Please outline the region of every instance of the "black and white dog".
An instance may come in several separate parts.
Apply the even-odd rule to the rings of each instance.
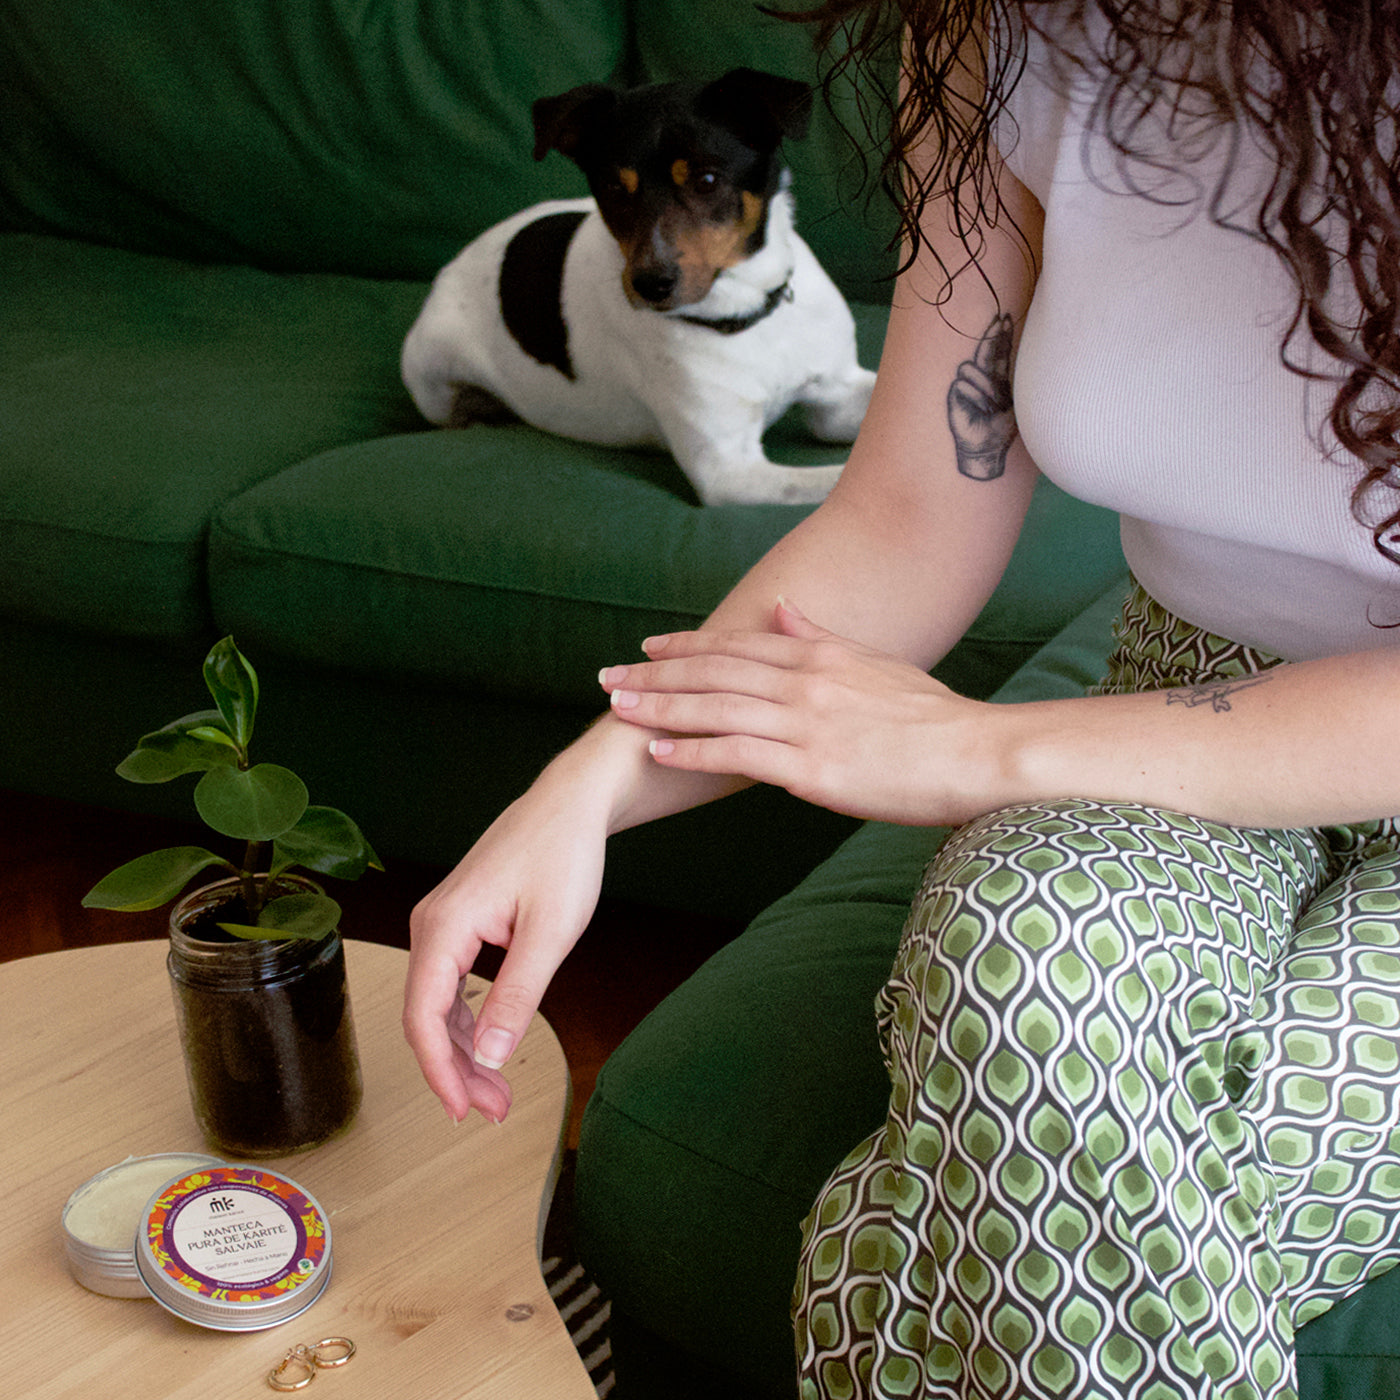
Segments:
[[[536,160],[558,149],[583,169],[594,198],[537,204],[484,232],[441,272],[402,350],[403,378],[425,418],[447,427],[521,419],[538,428],[595,443],[668,446],[703,503],[817,502],[834,484],[841,466],[793,467],[772,463],[763,455],[762,432],[794,403],[803,405],[812,434],[833,443],[853,441],[868,403],[875,376],[857,364],[853,320],[843,298],[794,227],[789,180],[778,156],[782,141],[805,133],[811,98],[806,85],[749,69],[737,69],[708,84],[661,84],[626,92],[592,84],[535,103]]]

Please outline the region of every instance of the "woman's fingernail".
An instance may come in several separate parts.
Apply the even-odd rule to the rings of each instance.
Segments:
[[[626,668],[621,666],[605,667],[599,672],[598,679],[600,686],[606,689],[610,685],[619,684],[624,677]]]
[[[664,648],[670,639],[669,633],[645,638],[641,645],[643,651],[649,655]]]
[[[504,1066],[514,1048],[514,1039],[510,1033],[500,1028],[493,1028],[485,1031],[478,1037],[474,1049],[474,1057],[478,1065],[486,1068],[499,1070]]]
[[[640,696],[634,692],[623,690],[617,690],[612,692],[610,697],[612,706],[617,709],[627,709],[634,708],[639,704]]]
[[[659,739],[650,741],[648,746],[650,754],[656,758],[663,758],[671,755],[675,750],[675,744],[672,740]]]

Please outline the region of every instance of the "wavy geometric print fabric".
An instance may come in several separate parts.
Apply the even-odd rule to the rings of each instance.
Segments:
[[[928,869],[877,1013],[893,1089],[888,1123],[838,1167],[809,1219],[795,1302],[803,1400],[1021,1396],[1086,1400],[1281,1400],[1293,1396],[1292,1329],[1400,1259],[1400,1077],[1393,1031],[1400,1025],[1400,826],[1394,821],[1320,830],[1251,830],[1145,807],[1068,802],[997,812],[954,833]],[[1125,611],[1107,690],[1192,686],[1198,703],[1228,704],[1229,686],[1276,662],[1173,619],[1137,590]]]

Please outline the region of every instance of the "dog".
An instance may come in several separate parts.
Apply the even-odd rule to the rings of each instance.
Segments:
[[[552,433],[602,444],[668,447],[703,504],[819,502],[833,486],[842,466],[795,467],[772,463],[763,453],[762,432],[793,404],[801,404],[813,436],[839,444],[853,441],[868,404],[875,375],[857,363],[853,320],[846,302],[795,228],[789,177],[778,155],[783,141],[805,134],[812,100],[807,84],[741,67],[709,83],[665,83],[624,91],[593,83],[534,103],[535,160],[557,149],[583,169],[593,197],[540,203],[483,232],[441,271],[402,349],[402,376],[421,413],[436,425],[522,421]]]

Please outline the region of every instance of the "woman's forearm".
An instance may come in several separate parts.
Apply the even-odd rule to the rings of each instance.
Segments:
[[[658,768],[650,756],[649,745],[657,733],[620,723],[613,714],[605,714],[576,741],[547,766],[535,786],[557,788],[562,800],[569,789],[590,790],[602,806],[602,820],[607,836],[716,800],[750,785],[750,780],[732,775],[668,771]]]
[[[671,736],[650,743],[656,765],[696,773],[739,773],[851,815],[913,825],[953,825],[1006,806],[1069,798],[1153,805],[1239,825],[1324,825],[1390,816],[1400,812],[1400,749],[1393,743],[1400,651],[1390,649],[1288,665],[1250,677],[1187,689],[1001,705],[959,697],[909,662],[832,633],[789,604],[779,610],[780,633],[678,634],[652,642],[647,663],[609,669],[603,680],[619,720]]]
[[[1400,813],[1400,750],[1393,740],[1400,703],[1400,653],[1387,649],[1282,666],[1258,675],[1191,688],[987,708],[985,729],[972,742],[967,772],[981,774],[988,787],[978,804],[991,808],[1021,801],[1072,796],[1161,806],[1233,824],[1271,827],[1323,825],[1384,817]]]
[[[1002,481],[972,485],[948,471],[939,490],[922,483],[918,505],[899,492],[868,492],[839,483],[833,497],[774,546],[735,587],[695,635],[716,637],[773,631],[779,598],[796,597],[840,632],[927,669],[957,642],[996,586],[1014,546],[1038,473],[1017,443]],[[613,795],[608,829],[616,832],[728,794],[750,784],[753,777],[682,772],[652,763],[648,745],[670,733],[668,727],[619,723],[615,715],[602,720],[560,760],[567,766],[588,764]],[[857,456],[848,471],[886,471],[895,449],[880,432],[876,432],[863,451],[881,455],[873,465]]]

